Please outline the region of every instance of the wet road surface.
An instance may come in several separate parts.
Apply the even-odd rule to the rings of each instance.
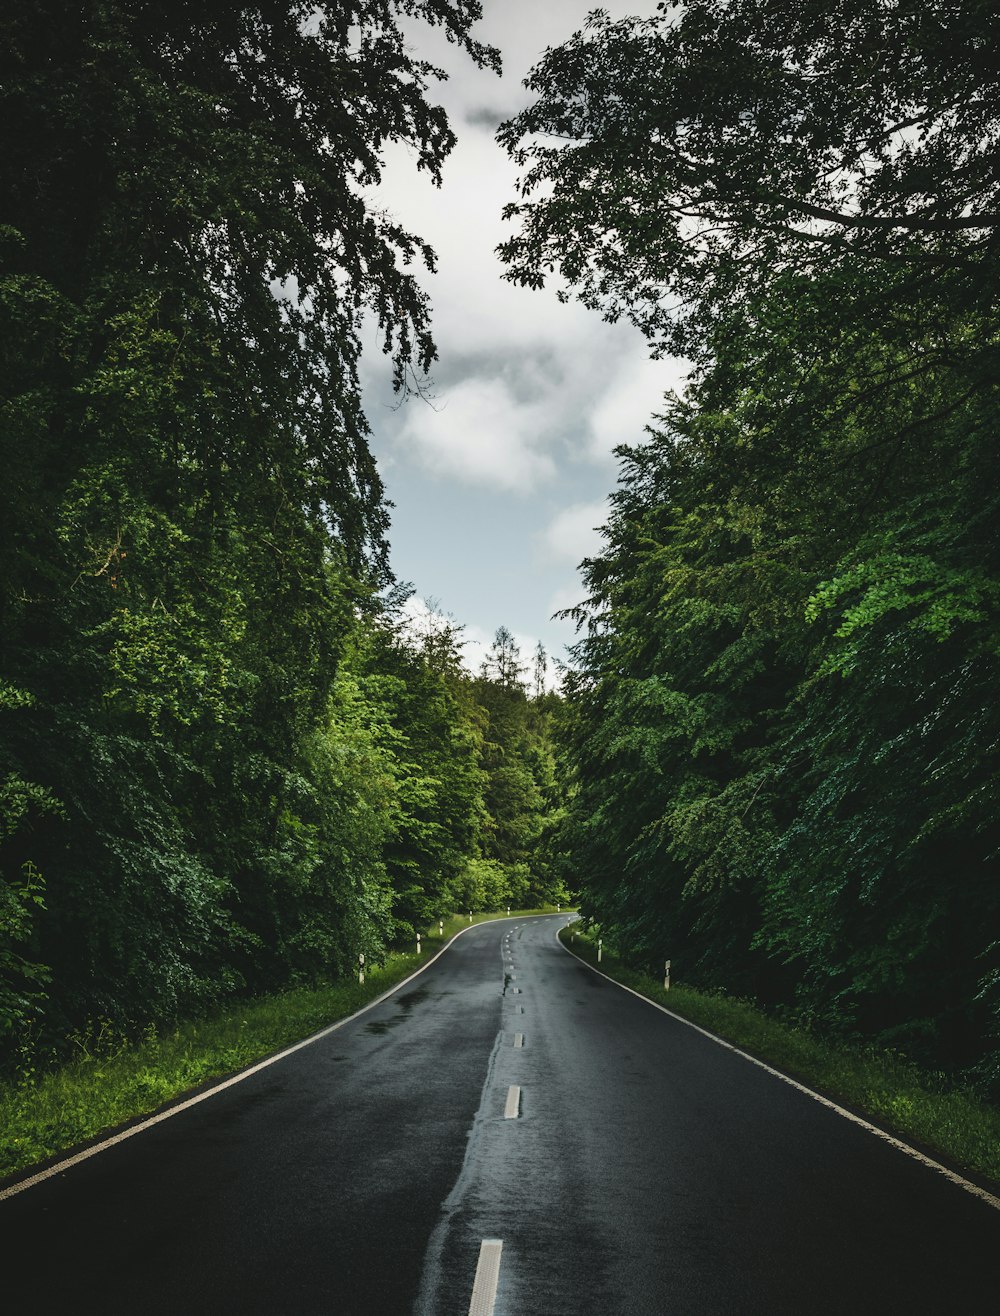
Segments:
[[[994,1313],[1000,1284],[1000,1212],[784,1083],[593,974],[556,944],[558,917],[489,923],[469,929],[426,971],[391,997],[317,1042],[92,1159],[0,1203],[5,1312],[265,1316],[467,1316],[482,1254],[476,1300],[488,1306],[496,1282],[494,1316],[662,1316],[840,1313]]]

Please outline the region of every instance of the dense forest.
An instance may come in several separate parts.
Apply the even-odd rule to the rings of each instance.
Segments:
[[[4,478],[0,542],[0,1063],[12,1064],[25,1037],[48,1045],[89,1019],[129,1028],[175,1019],[232,998],[338,975],[447,911],[564,899],[569,889],[626,955],[700,986],[736,992],[835,1034],[862,1036],[1000,1088],[999,700],[1000,31],[988,0],[700,0],[619,22],[596,10],[583,30],[544,54],[527,82],[533,101],[498,134],[523,172],[502,257],[508,278],[638,325],[654,354],[690,362],[689,386],[624,447],[602,551],[584,564],[578,635],[560,697],[546,691],[544,652],[528,667],[502,627],[478,677],[463,667],[461,627],[435,614],[416,625],[388,565],[389,515],[359,394],[361,337],[374,324],[404,393],[436,358],[421,275],[436,254],[376,204],[384,148],[401,142],[436,183],[455,136],[430,90],[442,73],[413,51],[413,32],[434,25],[478,67],[497,68],[498,52],[474,40],[475,0],[361,0],[351,5],[9,1],[0,20],[0,432]]]
[[[665,956],[685,981],[747,995],[840,1034],[862,1035],[997,1087],[1000,980],[998,605],[1000,601],[1000,327],[997,312],[1000,205],[1000,35],[994,5],[977,0],[693,0],[642,20],[593,15],[584,30],[545,54],[528,81],[535,100],[499,134],[521,168],[521,197],[507,208],[519,228],[503,249],[509,279],[537,288],[549,280],[612,320],[627,316],[645,332],[654,356],[673,351],[693,363],[689,387],[620,453],[622,470],[601,552],[588,561],[561,751],[571,795],[558,844],[582,894],[581,907],[631,956],[661,969]]]
[[[542,655],[531,691],[513,638],[502,628],[478,679],[462,669],[460,629],[440,618],[414,629],[387,566],[387,510],[359,398],[358,362],[363,324],[377,323],[400,385],[434,359],[426,298],[414,270],[434,263],[434,252],[378,209],[374,191],[386,142],[406,142],[435,181],[455,138],[427,93],[438,71],[412,53],[399,16],[439,26],[482,67],[498,56],[468,35],[480,7],[466,0],[342,5],[11,1],[1,17],[0,406],[4,483],[0,546],[0,1048],[8,1060],[27,1037],[49,1046],[70,1029],[101,1018],[122,1029],[198,1011],[226,998],[334,975],[451,909],[541,901],[562,891],[542,856],[558,808]]]

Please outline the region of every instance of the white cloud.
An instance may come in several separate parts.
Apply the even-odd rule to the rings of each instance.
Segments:
[[[573,504],[557,513],[541,535],[544,546],[551,557],[567,561],[576,566],[586,557],[592,556],[600,550],[603,540],[598,528],[606,522],[608,515],[608,506],[605,499],[596,501]]]
[[[582,582],[577,580],[574,584],[560,587],[551,594],[548,605],[550,616],[581,605],[585,601],[587,592]],[[571,621],[563,623],[571,628],[576,625]]]
[[[444,362],[453,352],[467,353],[522,348],[526,341],[548,342],[571,356],[576,346],[602,334],[601,321],[577,303],[561,304],[554,295],[536,292],[503,281],[504,268],[495,249],[514,230],[501,217],[502,208],[515,194],[517,172],[487,131],[459,124],[460,139],[445,167],[443,187],[436,189],[424,173],[417,174],[410,153],[398,146],[387,148],[384,181],[370,198],[430,244],[437,256],[437,273],[419,275],[433,302],[434,333]],[[636,331],[622,324],[621,330],[644,351]]]
[[[475,624],[467,624],[463,630],[462,663],[470,673],[478,675],[483,658],[493,641],[493,633]]]
[[[679,388],[688,370],[686,363],[674,359],[659,361],[651,360],[641,351],[634,351],[622,357],[617,373],[609,380],[607,388],[589,415],[590,437],[590,455],[595,458],[610,456],[617,445],[641,443],[645,437],[644,430],[655,414],[662,414],[664,394],[669,390]]]
[[[417,173],[411,151],[398,145],[387,150],[384,180],[373,199],[429,242],[438,255],[437,274],[420,276],[432,299],[433,332],[440,356],[432,374],[438,414],[413,401],[394,416],[379,413],[391,399],[388,367],[378,359],[372,334],[363,359],[369,418],[401,458],[409,450],[440,478],[491,484],[501,490],[532,489],[544,484],[566,458],[594,463],[603,468],[605,485],[611,481],[613,448],[620,443],[639,443],[653,411],[660,410],[664,391],[678,382],[679,363],[649,361],[643,336],[627,322],[610,325],[575,302],[561,304],[551,292],[541,293],[507,284],[495,248],[511,231],[501,218],[502,206],[514,196],[517,171],[474,113],[471,124],[463,110],[493,102],[514,108],[528,98],[517,82],[537,56],[550,27],[553,42],[568,34],[582,19],[581,4],[554,4],[546,17],[546,32],[536,30],[537,12],[518,0],[506,14],[483,24],[482,36],[507,46],[509,74],[501,82],[471,69],[452,52],[440,55],[453,78],[439,90],[458,129],[459,141],[445,168],[443,187],[434,189],[426,174]]]
[[[528,491],[555,475],[555,465],[551,456],[540,450],[540,436],[545,426],[544,410],[533,404],[518,403],[505,380],[471,377],[451,388],[431,405],[410,399],[398,445],[413,448],[424,466],[436,473],[512,491]]]
[[[479,69],[423,23],[413,23],[414,48],[449,71],[449,82],[431,87],[431,97],[445,104],[459,143],[445,164],[442,189],[435,189],[405,147],[388,148],[384,182],[372,199],[429,242],[439,257],[437,275],[417,274],[432,300],[432,330],[440,354],[433,370],[433,409],[414,397],[395,410],[388,367],[368,333],[362,366],[366,410],[373,428],[373,447],[399,509],[391,533],[394,564],[400,575],[456,607],[465,626],[464,663],[476,672],[499,623],[516,633],[527,660],[539,634],[551,652],[573,639],[573,623],[549,621],[550,613],[581,603],[586,590],[570,569],[602,545],[593,528],[607,519],[603,498],[615,481],[614,446],[643,442],[645,426],[684,371],[680,362],[650,362],[643,336],[625,321],[610,324],[575,303],[559,304],[551,288],[539,293],[506,284],[495,247],[513,230],[501,220],[502,205],[515,198],[516,169],[493,139],[492,127],[532,99],[520,82],[547,44],[558,45],[581,25],[594,0],[510,0],[488,7],[475,35],[501,45],[506,70],[501,81]],[[635,10],[629,0],[603,0],[614,17]]]
[[[504,343],[500,330],[492,349],[473,352],[455,337],[454,326],[445,319],[440,377],[430,391],[430,404],[411,397],[395,412],[386,409],[388,390],[383,383],[382,407],[373,405],[380,392],[374,359],[366,357],[368,412],[387,453],[391,451],[398,463],[414,458],[438,477],[525,493],[545,486],[567,460],[595,464],[601,471],[600,484],[607,489],[613,478],[612,451],[620,443],[642,443],[646,424],[662,408],[663,394],[679,377],[679,363],[649,362],[631,333],[595,334],[589,322],[586,335],[536,336],[537,325],[524,325],[519,339]]]

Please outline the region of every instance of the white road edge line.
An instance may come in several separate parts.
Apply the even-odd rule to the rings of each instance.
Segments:
[[[559,946],[576,961],[599,976],[673,1019],[691,1028],[838,1114],[849,1121],[858,1125],[913,1159],[938,1173],[995,1209],[1000,1210],[1000,1198],[975,1184],[906,1143],[824,1096],[723,1039],[686,1019],[638,992],[618,982],[569,950],[560,940],[557,928],[556,939]]]
[[[204,1091],[121,1131],[33,1175],[0,1189],[0,1201],[5,1200],[72,1167],[230,1088],[292,1054],[326,1037],[383,1002],[424,972],[452,946],[456,940],[474,927],[490,926],[486,923],[464,926],[430,959],[407,977],[353,1013],[310,1036],[218,1083]],[[531,917],[546,918],[552,915],[537,915]]]
[[[504,1119],[515,1119],[519,1117],[519,1112],[521,1089],[519,1085],[511,1085],[508,1090],[504,1112]]]
[[[469,1310],[469,1316],[493,1316],[498,1285],[502,1246],[502,1239],[484,1239],[481,1245]]]

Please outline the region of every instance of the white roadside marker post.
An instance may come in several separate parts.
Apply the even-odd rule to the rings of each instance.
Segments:
[[[665,961],[664,980],[664,990],[669,990],[670,986],[670,978],[671,962],[669,959]]]
[[[602,962],[602,956],[603,940],[599,938],[598,945],[598,955],[597,957],[598,963]]]
[[[510,914],[510,905],[508,904],[506,908],[508,917]]]
[[[443,920],[439,920],[439,935],[443,936]]]
[[[358,980],[360,986],[365,983],[365,956],[362,952],[359,956],[359,961]]]
[[[416,935],[416,952],[419,957],[421,950],[421,934],[418,932]]]
[[[557,903],[557,913],[561,913],[561,903]]]
[[[468,920],[470,925],[472,924],[473,918],[471,908],[468,913]]]

